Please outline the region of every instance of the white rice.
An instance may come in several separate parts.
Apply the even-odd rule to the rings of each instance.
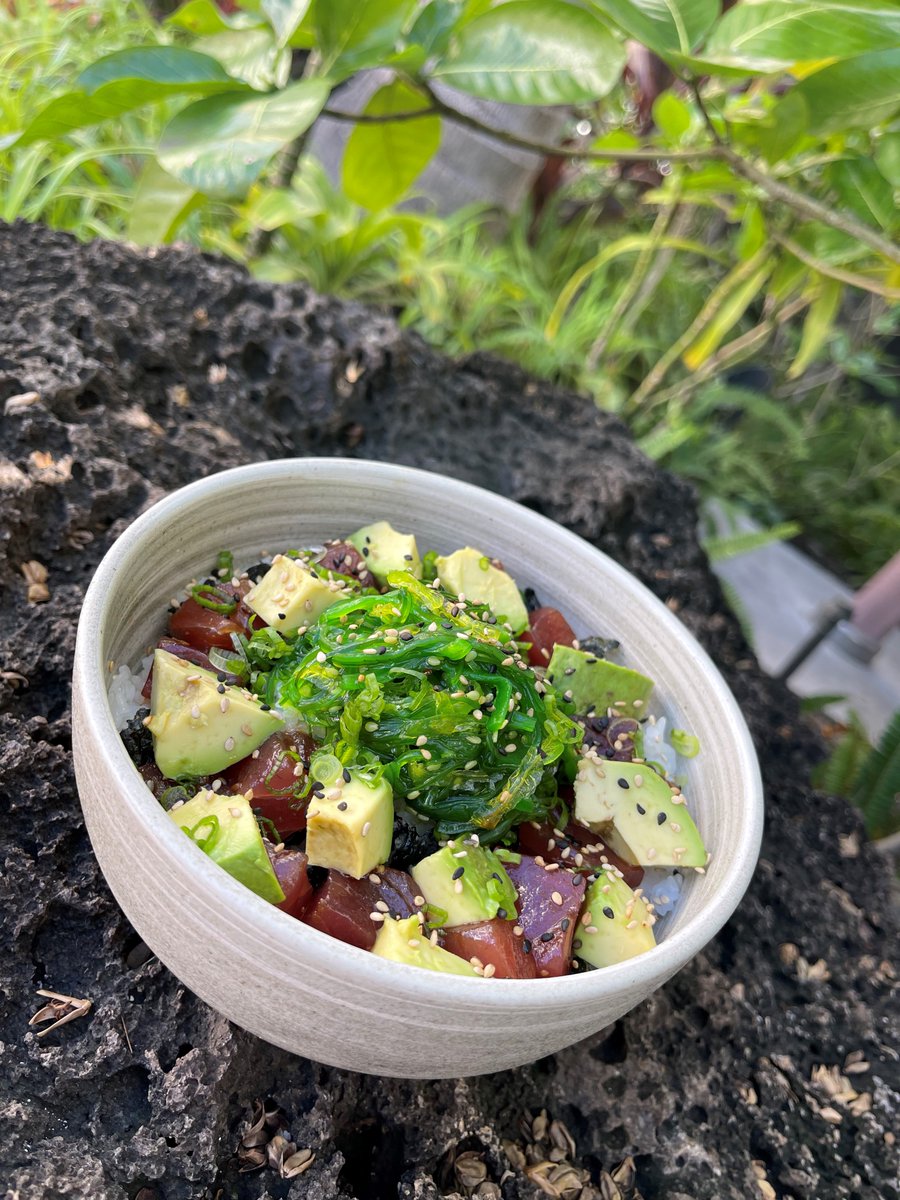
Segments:
[[[140,694],[153,660],[153,654],[145,657],[133,672],[126,664],[120,665],[110,681],[108,695],[111,711],[117,729],[122,730],[139,709],[146,706],[146,702]]]
[[[678,872],[665,868],[645,868],[641,886],[645,897],[652,903],[657,917],[662,918],[675,911],[680,899],[683,882],[683,878]]]
[[[675,779],[678,768],[678,756],[666,737],[667,727],[667,717],[657,717],[655,722],[648,722],[642,726],[643,746],[643,757],[649,762],[662,768],[662,772],[668,779]]]

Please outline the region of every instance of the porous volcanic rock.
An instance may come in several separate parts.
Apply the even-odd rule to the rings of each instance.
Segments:
[[[618,421],[504,363],[478,358],[451,363],[377,313],[290,287],[256,283],[235,267],[180,248],[147,254],[16,224],[0,228],[0,402],[5,401],[0,459],[0,739],[0,893],[1,1185],[20,1200],[351,1199],[544,1196],[557,1180],[556,1194],[670,1200],[897,1200],[898,1055],[888,871],[863,841],[859,819],[845,803],[809,790],[809,770],[821,751],[788,692],[762,676],[697,544],[694,494],[641,456]],[[146,961],[99,875],[81,820],[71,767],[68,683],[79,603],[93,569],[118,532],[163,492],[223,467],[276,456],[333,453],[385,459],[431,468],[493,488],[569,526],[623,563],[676,611],[719,663],[748,717],[768,784],[768,825],[763,857],[747,898],[720,937],[661,991],[610,1030],[551,1058],[495,1077],[428,1083],[363,1078],[288,1056],[233,1027],[184,990],[156,960]],[[279,1108],[289,1141],[316,1154],[311,1169],[289,1180],[270,1167],[240,1175],[235,1155],[257,1099]],[[93,1000],[92,1012],[41,1039],[27,1026],[42,987]],[[48,568],[46,603],[29,603],[21,564],[35,560]]]

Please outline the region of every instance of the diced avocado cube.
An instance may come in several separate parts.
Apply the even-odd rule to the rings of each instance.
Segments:
[[[170,819],[184,830],[210,858],[235,878],[264,899],[274,904],[283,903],[285,896],[276,876],[248,798],[240,795],[223,795],[203,788],[192,799],[168,812]]]
[[[307,626],[315,622],[324,611],[347,594],[346,588],[338,581],[326,581],[313,574],[301,561],[278,554],[273,560],[272,566],[245,597],[245,603],[271,626],[280,632],[291,632],[302,626]]]
[[[352,769],[349,782],[343,782],[340,777],[333,785],[326,787],[324,797],[311,799],[307,814],[307,830],[306,851],[310,865],[336,869],[359,880],[388,859],[391,851],[394,816],[392,789],[383,777],[373,786]]]
[[[147,725],[153,735],[155,760],[163,775],[171,779],[215,774],[250,754],[284,724],[276,713],[262,709],[259,698],[236,686],[225,687],[222,691],[215,675],[158,648],[154,654],[150,720]]]
[[[471,547],[465,547],[445,557],[439,556],[436,561],[438,576],[444,589],[456,595],[462,594],[471,606],[487,606],[498,619],[508,624],[514,633],[521,633],[529,624],[528,612],[515,581],[507,572],[494,566],[482,552]]]
[[[440,972],[477,977],[478,973],[469,962],[430,942],[416,916],[403,919],[385,918],[377,935],[372,953],[386,959]]]
[[[412,573],[416,579],[421,579],[422,565],[414,534],[402,533],[396,530],[386,521],[379,521],[358,530],[347,539],[365,558],[367,567],[381,585],[386,584],[388,572],[405,570]]]
[[[572,647],[556,645],[547,668],[547,677],[555,689],[570,702],[574,713],[581,714],[591,711],[605,717],[608,708],[614,708],[623,715],[637,717],[644,715],[646,703],[654,687],[653,681],[640,673]]]
[[[610,826],[631,852],[635,861],[643,866],[705,867],[708,857],[701,836],[680,795],[646,763],[606,761],[589,755],[581,759],[575,782],[575,815],[578,822],[600,832],[617,853],[619,847],[603,832]]]
[[[607,870],[588,888],[577,931],[575,952],[577,957],[597,967],[603,967],[632,958],[652,948],[656,943],[652,928],[653,917],[642,897],[636,894],[614,870]]]
[[[499,858],[489,849],[456,840],[412,867],[411,874],[428,904],[447,912],[447,919],[442,923],[448,927],[480,922],[498,917],[514,920],[516,916],[516,891]]]

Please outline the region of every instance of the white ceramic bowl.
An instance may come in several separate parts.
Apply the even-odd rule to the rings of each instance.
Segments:
[[[142,938],[183,983],[222,1014],[267,1041],[326,1064],[385,1076],[439,1078],[480,1074],[523,1064],[570,1045],[618,1019],[671,977],[716,934],[741,900],[757,860],[763,816],[761,784],[754,751],[738,706],[709,658],[675,617],[623,568],[567,530],[502,497],[433,473],[366,461],[320,458],[265,462],[222,472],[174,492],[136,520],[108,552],[89,587],[79,623],[74,672],[73,733],[76,774],[85,820],[97,858],[117,901]],[[521,586],[532,585],[543,602],[560,606],[580,635],[595,632],[621,639],[628,662],[657,680],[655,708],[700,737],[703,754],[689,763],[687,795],[713,858],[704,876],[690,874],[677,911],[658,946],[641,957],[601,970],[540,981],[487,980],[438,974],[394,963],[338,942],[267,905],[214,864],[171,823],[142,781],[117,734],[107,698],[110,661],[134,665],[162,632],[169,597],[210,567],[219,548],[232,548],[239,564],[292,545],[320,542],[380,518],[417,534],[420,546],[447,552],[469,543],[501,558]]]

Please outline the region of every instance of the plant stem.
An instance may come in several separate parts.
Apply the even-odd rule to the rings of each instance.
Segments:
[[[642,286],[659,248],[660,243],[667,233],[678,206],[677,196],[671,204],[661,209],[651,230],[649,242],[641,252],[630,277],[621,292],[612,312],[603,328],[591,347],[586,358],[586,367],[588,371],[593,371],[602,355],[617,331],[630,305]]]
[[[769,250],[764,246],[755,254],[727,275],[710,294],[700,311],[685,331],[669,348],[651,369],[642,382],[625,403],[625,409],[636,413],[662,382],[670,369],[716,316],[725,297],[752,277],[765,261]]]
[[[900,248],[866,224],[848,214],[834,211],[815,199],[798,192],[767,174],[727,146],[719,146],[717,155],[728,163],[735,172],[762,189],[773,199],[778,200],[802,216],[821,222],[861,242],[891,261],[900,263]]]
[[[900,301],[900,289],[887,286],[865,276],[839,268],[818,259],[790,238],[771,232],[770,237],[796,258],[820,274],[892,301]]]

